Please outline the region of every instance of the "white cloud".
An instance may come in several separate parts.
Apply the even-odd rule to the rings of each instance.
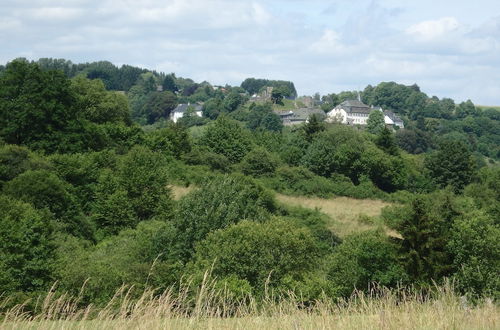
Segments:
[[[405,30],[408,34],[413,35],[421,39],[426,40],[432,40],[443,37],[450,33],[459,30],[460,24],[456,18],[452,17],[445,17],[437,20],[424,21],[409,27]]]
[[[405,83],[417,83],[429,94],[460,99],[470,98],[481,103],[500,104],[500,95],[494,77],[500,76],[500,2],[493,0],[478,0],[472,11],[450,0],[429,9],[431,0],[425,0],[424,5],[393,0],[364,0],[356,1],[336,0],[333,7],[330,2],[317,0],[113,0],[0,0],[0,26],[1,36],[0,59],[6,60],[21,56],[36,59],[40,57],[66,58],[78,63],[99,60],[109,60],[114,63],[136,65],[220,84],[239,84],[246,76],[293,80],[300,94],[338,92],[343,89],[355,89],[389,80]]]

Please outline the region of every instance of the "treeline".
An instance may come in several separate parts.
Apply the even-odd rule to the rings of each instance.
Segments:
[[[458,139],[446,139],[432,152],[413,156],[398,147],[395,135],[382,124],[375,125],[368,131],[340,125],[326,124],[314,117],[306,124],[292,129],[283,127],[269,104],[248,104],[241,94],[234,91],[206,103],[203,111],[214,116],[211,122],[186,128],[194,120],[188,116],[176,124],[168,123],[143,129],[132,124],[126,96],[105,90],[103,82],[80,77],[69,79],[59,71],[43,71],[35,64],[14,60],[0,77],[0,290],[14,304],[48,291],[57,280],[56,294],[66,292],[79,297],[82,305],[107,303],[121,285],[135,286],[130,298],[147,288],[166,288],[188,282],[194,293],[208,270],[218,287],[242,299],[249,293],[261,298],[269,291],[277,294],[293,291],[305,305],[325,296],[335,299],[348,296],[356,289],[367,290],[374,281],[385,286],[411,285],[427,288],[448,278],[456,279],[458,291],[472,298],[486,296],[499,299],[500,239],[500,169],[477,161],[466,143]],[[396,203],[383,211],[382,221],[397,233],[393,238],[382,230],[368,231],[341,238],[328,229],[324,215],[317,211],[281,205],[275,200],[273,191],[302,196],[377,198]],[[172,185],[190,186],[192,191],[180,199],[173,198]],[[35,298],[27,308],[37,309]]]
[[[272,87],[275,89],[279,89],[285,97],[293,97],[293,98],[297,97],[297,92],[293,83],[289,81],[275,80],[259,79],[251,78],[247,78],[241,83],[241,87],[251,95],[261,92],[265,87]]]

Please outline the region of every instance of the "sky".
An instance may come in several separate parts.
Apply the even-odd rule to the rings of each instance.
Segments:
[[[417,83],[428,96],[449,97],[459,102],[469,99],[480,105],[500,105],[500,0],[459,1],[455,0],[343,0],[330,1],[310,0],[92,0],[0,0],[0,63],[4,64],[20,56],[33,60],[45,57],[64,58],[76,63],[108,60],[117,65],[127,64],[152,69],[218,85],[238,85],[247,77],[288,80],[294,82],[299,95],[337,93],[344,90],[363,90],[368,84],[375,85],[383,81],[393,81],[404,84]]]

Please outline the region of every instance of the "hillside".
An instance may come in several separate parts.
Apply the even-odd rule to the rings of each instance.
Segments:
[[[497,111],[477,108],[471,101],[455,104],[453,100],[428,97],[418,87],[387,83],[367,87],[360,96],[366,104],[378,104],[399,114],[405,121],[404,129],[386,125],[381,111],[370,112],[365,126],[325,122],[319,117],[304,118],[293,126],[285,126],[270,102],[253,103],[246,88],[198,83],[186,78],[110,66],[106,63],[83,65],[76,72],[43,68],[36,62],[17,60],[8,64],[0,74],[0,323],[0,327],[86,327],[162,327],[175,326],[240,327],[244,318],[250,326],[342,327],[347,323],[363,327],[377,319],[382,328],[405,327],[410,324],[433,329],[470,321],[488,327],[495,322],[499,296],[500,242],[499,214],[500,168],[497,164],[500,149]],[[283,95],[295,89],[290,81],[250,80],[253,90],[274,83]],[[353,93],[339,93],[322,99],[327,105]],[[177,104],[202,102],[201,113]],[[184,114],[176,123],[168,119],[174,108]],[[125,93],[118,93],[107,84],[130,87]],[[107,82],[98,78],[106,71]]]

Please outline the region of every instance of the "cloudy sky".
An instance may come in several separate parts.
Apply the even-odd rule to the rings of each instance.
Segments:
[[[368,84],[391,81],[407,84],[417,83],[425,93],[442,97],[450,97],[460,101],[470,98],[477,104],[500,105],[500,0],[459,1],[455,0],[339,0],[333,1],[303,0],[66,0],[0,0],[0,63],[5,63],[17,57],[36,59],[43,57],[65,58],[77,63],[101,60],[108,60],[118,65],[129,64],[158,70],[213,83],[238,85],[247,77],[293,80],[300,95],[362,89]]]

